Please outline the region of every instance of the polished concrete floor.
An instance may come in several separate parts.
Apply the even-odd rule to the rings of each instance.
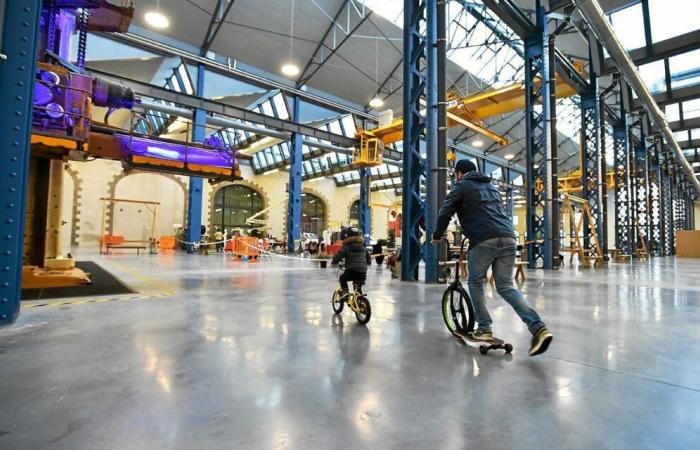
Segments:
[[[367,286],[374,312],[368,327],[358,326],[349,311],[335,318],[327,301],[335,285],[335,269],[320,270],[306,262],[279,260],[247,265],[219,256],[156,255],[117,255],[95,259],[141,292],[115,301],[25,308],[15,326],[0,329],[0,449],[132,449],[149,448],[200,449],[328,449],[375,448],[483,449],[700,448],[700,261],[667,258],[597,270],[566,269],[546,273],[530,271],[523,289],[556,335],[549,353],[535,358],[527,357],[529,338],[526,328],[499,298],[489,297],[496,334],[516,345],[512,357],[496,352],[484,357],[447,334],[438,305],[444,286],[403,283],[389,278],[388,270],[372,266]]]

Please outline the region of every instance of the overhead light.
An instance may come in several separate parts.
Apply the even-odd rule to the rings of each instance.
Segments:
[[[167,28],[170,24],[169,19],[165,16],[159,12],[155,11],[149,11],[144,16],[145,21],[154,28],[161,29]]]
[[[481,140],[476,140],[472,142],[472,145],[476,147],[482,147],[483,145],[483,141]]]
[[[290,77],[298,75],[300,71],[299,67],[294,64],[290,63],[289,63],[282,65],[281,70],[283,74]]]
[[[511,153],[507,154],[503,157],[507,160],[512,160],[514,158],[514,154],[509,154]]]
[[[534,169],[538,169],[539,168],[539,164],[534,164],[533,167]]]
[[[379,96],[372,98],[369,103],[369,106],[373,108],[379,108],[383,106],[384,104],[384,102]]]

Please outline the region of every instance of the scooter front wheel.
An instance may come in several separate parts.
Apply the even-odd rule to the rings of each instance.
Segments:
[[[471,306],[466,293],[460,288],[453,286],[449,286],[443,294],[442,303],[442,311],[444,322],[451,333],[455,334],[456,332],[465,333],[469,332],[473,329],[474,323],[474,318]]]

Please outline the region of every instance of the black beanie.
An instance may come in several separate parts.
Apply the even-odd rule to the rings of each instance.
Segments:
[[[476,165],[471,161],[466,159],[462,159],[457,162],[454,169],[455,172],[459,172],[463,174],[476,171],[477,169]]]

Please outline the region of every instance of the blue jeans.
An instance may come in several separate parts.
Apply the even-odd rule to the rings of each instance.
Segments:
[[[544,324],[535,310],[528,304],[523,295],[513,284],[513,271],[515,263],[516,242],[511,238],[494,238],[482,242],[469,250],[467,255],[468,271],[468,282],[469,292],[474,308],[476,324],[479,330],[487,330],[491,328],[492,320],[486,308],[484,294],[484,284],[487,274],[488,268],[492,267],[496,290],[501,297],[508,302],[528,328],[531,333],[535,334]]]

